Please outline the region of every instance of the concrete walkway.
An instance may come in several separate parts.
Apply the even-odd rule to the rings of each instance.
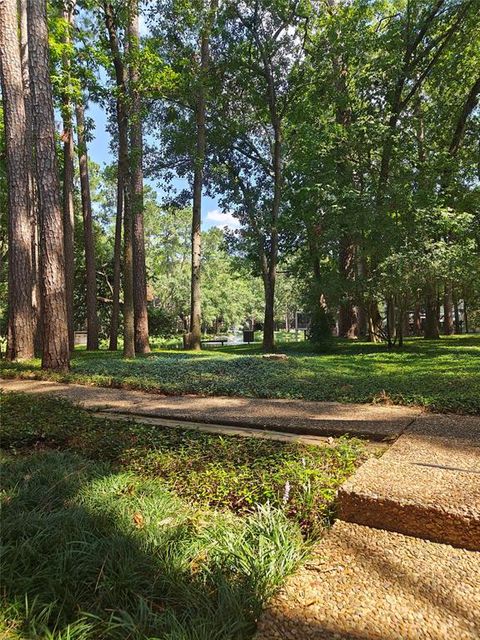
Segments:
[[[138,391],[31,380],[0,380],[0,388],[6,391],[17,391],[61,396],[92,410],[107,410],[111,412],[149,416],[168,419],[262,429],[278,430],[288,433],[319,436],[337,436],[347,433],[377,441],[392,441],[407,428],[419,414],[419,410],[408,407],[314,402],[278,399],[273,400],[231,397],[166,396]]]

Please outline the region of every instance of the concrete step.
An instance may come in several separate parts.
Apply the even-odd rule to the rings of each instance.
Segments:
[[[348,480],[338,489],[337,514],[341,520],[404,534],[473,550],[480,550],[480,471],[463,469],[424,462],[420,463],[405,462],[391,454],[391,450],[380,459],[370,459]]]
[[[259,621],[256,640],[478,640],[480,636],[480,553],[348,523],[337,521],[330,532],[313,550],[312,556],[289,581],[269,605]]]

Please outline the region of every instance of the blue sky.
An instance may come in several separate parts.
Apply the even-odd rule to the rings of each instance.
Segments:
[[[110,135],[107,130],[107,118],[105,112],[98,104],[90,103],[87,114],[94,121],[95,129],[91,132],[93,138],[89,145],[89,155],[92,160],[101,166],[112,163],[115,159],[112,154],[110,148]],[[238,222],[229,214],[224,214],[219,211],[217,200],[204,196],[202,200],[202,227],[205,229],[215,226],[221,227],[228,226],[233,228],[238,226]],[[150,185],[158,194],[160,200],[162,195],[162,191],[156,183],[152,181],[147,181]],[[178,186],[183,186],[179,179]]]

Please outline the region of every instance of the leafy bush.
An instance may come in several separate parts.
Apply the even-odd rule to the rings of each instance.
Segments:
[[[178,317],[177,316],[157,307],[153,307],[149,305],[148,310],[149,331],[151,336],[165,338],[172,338],[177,332]]]

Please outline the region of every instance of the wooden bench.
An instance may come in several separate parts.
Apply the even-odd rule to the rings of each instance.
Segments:
[[[224,344],[228,342],[228,339],[226,338],[218,338],[220,339],[203,340],[201,341],[201,345],[208,344],[221,344],[222,348],[224,345]]]

